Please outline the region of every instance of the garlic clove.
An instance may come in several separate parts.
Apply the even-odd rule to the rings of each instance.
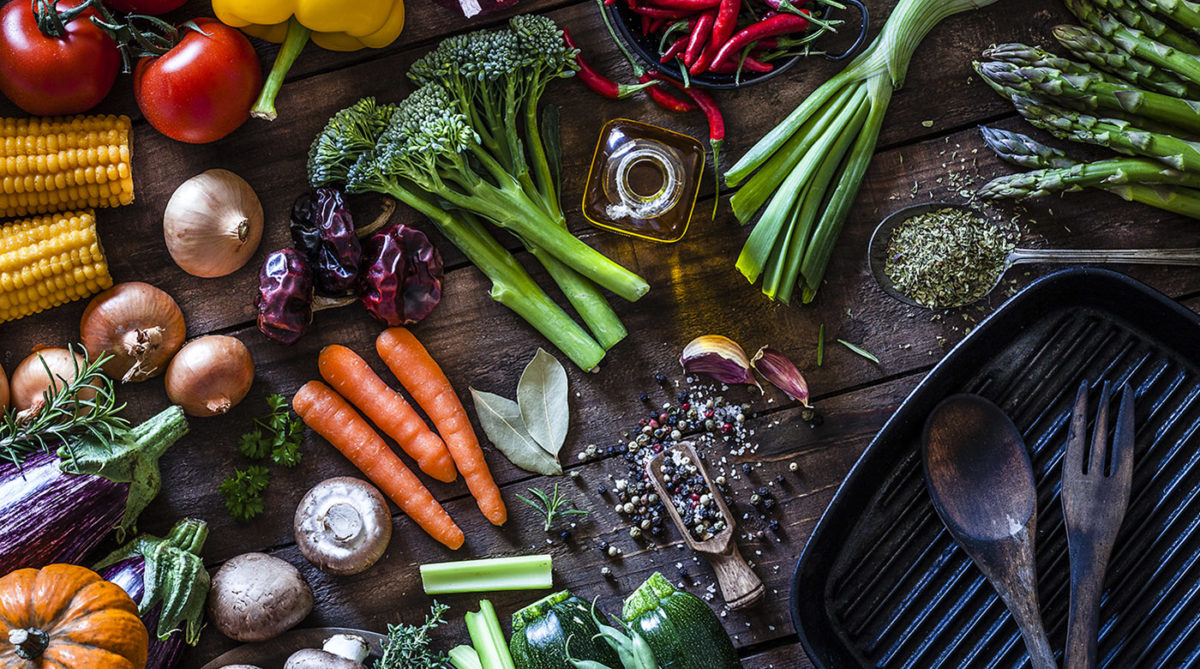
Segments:
[[[734,341],[726,337],[718,335],[706,335],[695,338],[685,346],[680,358],[680,363],[685,372],[703,374],[723,383],[744,384],[752,384],[762,391],[762,387],[754,376],[751,367],[751,362],[743,349]]]
[[[811,407],[808,401],[809,391],[806,380],[795,365],[783,353],[765,346],[759,349],[750,364],[765,378],[773,385],[793,399],[799,401],[806,407]]]

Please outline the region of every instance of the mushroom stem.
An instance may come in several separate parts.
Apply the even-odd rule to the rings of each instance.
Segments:
[[[364,524],[361,515],[353,505],[346,503],[338,503],[329,507],[323,519],[323,525],[333,536],[336,541],[347,544],[361,534]]]
[[[370,654],[370,648],[365,639],[361,636],[349,634],[336,634],[327,639],[323,645],[324,651],[355,662],[363,663]]]

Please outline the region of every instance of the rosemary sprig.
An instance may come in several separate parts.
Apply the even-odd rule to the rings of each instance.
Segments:
[[[73,458],[73,442],[80,438],[91,438],[106,445],[116,440],[118,431],[129,428],[129,422],[119,415],[126,405],[117,403],[112,381],[103,374],[102,367],[111,356],[103,353],[90,362],[84,350],[82,363],[75,358],[73,378],[69,380],[53,373],[43,358],[38,357],[51,380],[50,386],[43,394],[43,403],[37,411],[19,412],[11,408],[4,412],[0,427],[0,457],[19,466],[30,455],[37,452],[48,452],[64,444]],[[95,396],[90,399],[78,398],[79,393],[90,388],[95,390]]]
[[[544,530],[549,532],[554,520],[563,516],[588,514],[591,512],[572,508],[562,508],[566,504],[574,506],[574,502],[565,498],[559,491],[559,486],[556,482],[552,493],[548,494],[540,489],[534,488],[527,489],[538,501],[534,501],[518,494],[518,498],[539,512],[545,519]]]

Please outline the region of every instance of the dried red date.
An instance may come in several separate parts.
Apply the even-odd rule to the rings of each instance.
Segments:
[[[373,317],[390,327],[415,323],[426,317],[440,301],[442,292],[443,266],[440,254],[423,232],[401,224],[392,224],[371,236],[364,246],[364,264],[359,286],[362,302]]]
[[[306,256],[312,268],[316,290],[322,295],[341,295],[352,289],[357,279],[362,256],[361,245],[355,233],[355,227],[351,213],[345,204],[341,191],[333,188],[322,187],[297,199],[293,206],[291,217],[291,232],[295,248]]]
[[[270,339],[286,344],[292,344],[302,336],[312,321],[313,273],[309,264],[303,255],[291,249],[281,249],[270,254],[266,259],[259,275],[259,290],[254,303],[258,313],[257,323],[259,330]]]

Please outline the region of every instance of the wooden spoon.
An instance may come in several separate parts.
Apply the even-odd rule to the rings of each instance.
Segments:
[[[731,609],[742,609],[757,603],[765,593],[765,586],[740,553],[734,539],[735,520],[733,516],[693,447],[687,443],[681,443],[674,447],[665,449],[647,462],[646,469],[664,506],[688,545],[695,551],[705,555],[714,570],[726,604]],[[662,464],[677,452],[696,466],[726,523],[725,528],[710,539],[703,541],[697,541],[673,504],[661,471]]]
[[[924,473],[934,507],[950,532],[993,585],[1019,627],[1035,669],[1049,669],[1058,667],[1044,628],[1037,597],[1033,545],[1035,536],[1037,503],[1032,466],[1022,436],[1010,419],[996,405],[978,396],[962,394],[946,398],[934,410],[926,422],[923,444]]]

